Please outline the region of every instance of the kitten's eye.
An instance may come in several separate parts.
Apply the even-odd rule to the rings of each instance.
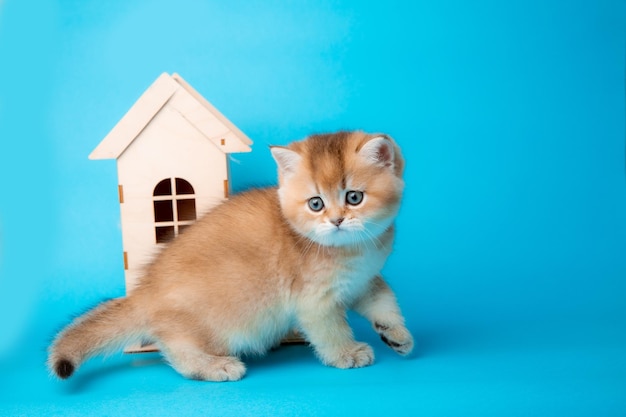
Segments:
[[[312,211],[317,212],[321,211],[324,207],[324,205],[323,200],[319,197],[314,197],[310,199],[309,198],[308,205],[309,207]]]
[[[359,191],[349,191],[346,195],[346,202],[351,205],[357,205],[361,203],[363,199],[363,192]]]

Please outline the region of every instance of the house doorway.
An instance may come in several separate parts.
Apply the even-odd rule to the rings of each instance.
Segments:
[[[170,242],[197,219],[195,193],[191,184],[187,181],[181,178],[166,178],[159,182],[154,189],[153,194],[153,198],[155,229],[155,239],[157,244]]]

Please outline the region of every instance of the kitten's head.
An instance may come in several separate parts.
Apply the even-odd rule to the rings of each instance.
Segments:
[[[297,232],[322,245],[331,246],[355,245],[374,240],[391,226],[399,208],[403,187],[402,175],[404,164],[399,148],[391,138],[385,135],[373,135],[360,132],[340,132],[335,134],[315,135],[301,141],[292,143],[286,147],[271,146],[272,154],[279,167],[279,197],[284,216]]]

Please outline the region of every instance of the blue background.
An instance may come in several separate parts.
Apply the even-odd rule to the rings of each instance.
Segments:
[[[6,0],[0,4],[0,211],[0,415],[225,415],[626,416],[626,223],[625,108],[626,2],[615,0],[561,1],[532,0],[492,1],[195,1],[131,0],[115,2]],[[274,183],[275,169],[266,145],[286,143],[313,133],[345,128],[387,132],[401,144],[407,160],[406,197],[398,220],[399,236],[385,273],[397,293],[419,347],[408,361],[388,351],[362,319],[350,317],[358,337],[373,344],[378,362],[367,369],[342,371],[321,366],[307,347],[288,347],[250,361],[246,379],[225,385],[184,380],[155,355],[120,355],[89,361],[71,381],[57,382],[44,369],[46,347],[55,332],[73,316],[105,298],[124,294],[115,162],[86,160],[90,152],[161,72],[178,72],[255,141],[252,154],[235,155],[232,171],[235,190]]]

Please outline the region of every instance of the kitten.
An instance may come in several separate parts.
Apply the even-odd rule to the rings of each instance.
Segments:
[[[153,340],[170,364],[186,378],[216,381],[239,380],[245,373],[245,366],[239,358],[242,354],[263,353],[275,345],[293,328],[299,329],[324,364],[340,368],[354,368],[370,365],[375,357],[368,344],[356,342],[346,320],[346,309],[351,308],[367,318],[385,343],[401,355],[410,354],[414,341],[406,327],[394,295],[379,273],[391,250],[394,233],[393,222],[399,208],[403,187],[402,175],[404,163],[398,147],[389,136],[366,134],[362,132],[340,132],[335,134],[315,135],[285,147],[270,147],[278,166],[279,187],[248,191],[234,196],[205,215],[164,250],[146,270],[143,278],[129,296],[105,302],[77,319],[61,332],[50,347],[48,365],[58,377],[66,379],[89,357],[121,348],[131,342]]]

